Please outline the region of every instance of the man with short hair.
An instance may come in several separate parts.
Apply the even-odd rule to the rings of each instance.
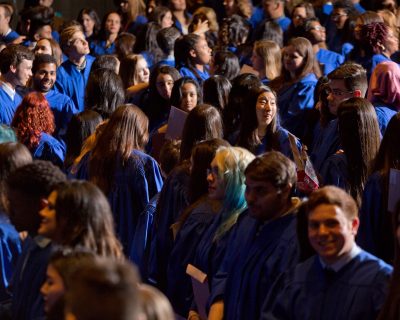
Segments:
[[[57,62],[53,56],[44,54],[36,57],[33,63],[32,71],[33,73],[33,89],[43,94],[48,102],[52,111],[53,111],[56,127],[53,135],[61,141],[65,136],[68,124],[73,114],[77,113],[78,111],[70,97],[64,94],[60,93],[53,89],[56,80],[57,70]]]
[[[230,239],[224,261],[212,284],[210,318],[215,317],[222,319],[222,311],[224,319],[259,319],[262,305],[276,277],[289,268],[297,264],[299,257],[299,250],[296,233],[297,218],[296,213],[301,201],[297,198],[292,197],[297,179],[295,164],[281,153],[273,151],[264,154],[251,162],[245,170],[246,184],[245,198],[248,204],[248,213],[244,213],[237,223]]]
[[[21,102],[23,97],[15,91],[19,86],[24,87],[32,76],[32,65],[34,58],[34,54],[26,47],[19,45],[10,45],[0,52],[0,69],[1,73],[0,80],[0,123],[10,125],[16,109]]]
[[[262,7],[257,7],[254,12],[250,19],[250,23],[251,23],[254,29],[258,27],[261,22],[267,19],[272,20],[278,23],[284,32],[288,30],[291,20],[284,15],[285,9],[285,0],[262,0]]]
[[[90,50],[81,26],[77,25],[72,25],[62,30],[60,37],[60,44],[61,48],[68,58],[68,60],[64,61],[58,69],[55,87],[59,92],[65,94],[71,98],[79,111],[80,112],[84,111],[85,105],[85,90],[92,64],[95,58],[89,55]]]
[[[315,169],[315,170],[320,171],[324,163],[328,157],[335,153],[340,149],[339,142],[337,115],[337,110],[340,103],[353,97],[365,97],[368,87],[366,71],[362,66],[354,63],[346,63],[328,74],[329,84],[329,94],[327,98],[329,111],[335,119],[330,120],[323,128],[319,123],[315,133],[312,145],[312,150],[310,156]]]
[[[51,245],[50,240],[42,237],[37,234],[41,221],[39,212],[44,206],[48,196],[57,184],[66,180],[66,176],[62,173],[60,169],[47,161],[38,160],[21,167],[12,172],[6,182],[7,191],[7,195],[9,203],[9,213],[11,222],[19,232],[27,231],[28,235],[24,241],[21,255],[18,260],[14,272],[12,284],[12,318],[20,320],[39,319],[44,317],[44,312],[43,299],[40,293],[40,288],[44,282],[46,276],[46,272],[49,256],[51,252]]]
[[[263,308],[263,319],[322,319],[376,319],[385,300],[392,271],[392,267],[381,260],[362,250],[356,245],[355,240],[359,224],[357,205],[352,197],[344,191],[331,185],[320,189],[311,194],[307,204],[308,236],[309,241],[316,254],[284,274],[278,279],[274,286],[276,290],[271,290],[270,295]]]
[[[11,29],[10,25],[12,16],[13,14],[13,8],[11,4],[4,3],[0,3],[0,41],[4,42],[4,43],[8,44],[19,38],[20,35],[15,31]]]

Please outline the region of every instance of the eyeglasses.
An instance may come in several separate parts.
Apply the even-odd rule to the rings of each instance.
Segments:
[[[332,14],[331,17],[333,20],[337,19],[344,16],[348,16],[348,14],[344,13],[340,14]]]
[[[338,97],[342,96],[346,94],[352,94],[355,92],[353,91],[347,91],[338,89],[334,89],[328,88],[327,87],[326,92],[328,95],[331,94],[335,96],[339,96]]]
[[[322,26],[313,26],[315,27],[311,27],[309,30],[324,31],[325,31],[326,28]]]

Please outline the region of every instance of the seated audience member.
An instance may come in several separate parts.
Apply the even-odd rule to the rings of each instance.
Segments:
[[[121,261],[117,261],[103,258],[99,258],[80,265],[71,277],[69,286],[66,294],[65,307],[66,319],[77,320],[89,320],[93,319],[100,320],[139,320],[144,318],[141,308],[142,300],[138,286],[139,278],[135,267],[127,262]]]
[[[188,34],[176,40],[174,48],[175,61],[176,65],[182,76],[190,77],[195,80],[201,85],[204,81],[209,78],[208,66],[211,60],[211,53],[212,51],[209,47],[206,40],[197,34]]]
[[[368,176],[372,172],[373,163],[378,152],[380,142],[381,138],[376,114],[372,105],[366,98],[351,98],[339,104],[338,113],[339,142],[342,149],[328,158],[323,165],[320,171],[324,185],[333,185],[341,188],[347,191],[355,200],[358,206],[361,206],[362,195]]]
[[[243,218],[237,222],[228,246],[224,260],[215,277],[210,299],[211,307],[209,317],[215,319],[259,319],[261,312],[261,308],[277,276],[298,263],[299,257],[299,246],[297,241],[296,230],[297,220],[296,215],[297,209],[301,202],[298,198],[292,198],[293,192],[297,178],[295,164],[281,153],[274,151],[266,153],[252,161],[245,170],[246,184],[245,197],[248,205],[249,211],[242,214]]]
[[[110,206],[105,196],[98,187],[88,181],[71,180],[60,184],[52,191],[47,199],[43,201],[44,207],[39,213],[42,219],[41,223],[38,230],[38,234],[51,239],[54,243],[67,247],[76,248],[81,247],[92,251],[100,256],[118,259],[122,259],[122,247],[119,241],[116,237],[114,229],[114,222]]]
[[[92,65],[91,72],[93,72],[98,69],[107,69],[113,71],[118,75],[119,73],[120,65],[120,61],[115,55],[111,55],[105,54],[106,55],[101,55],[96,58]]]
[[[55,87],[60,93],[64,93],[72,99],[79,112],[83,111],[85,107],[85,88],[87,84],[91,67],[95,58],[89,55],[90,50],[81,26],[79,25],[70,25],[70,26],[62,30],[60,37],[60,45],[64,53],[68,58],[68,60],[64,61],[58,69]]]
[[[1,73],[0,80],[0,103],[1,107],[0,114],[0,123],[10,125],[13,118],[15,111],[23,98],[16,90],[18,86],[26,86],[32,74],[32,65],[34,58],[34,54],[26,47],[19,45],[11,45],[2,50],[0,54],[0,69]],[[0,8],[4,8],[1,5]]]
[[[33,77],[32,79],[33,89],[38,92],[42,93],[48,102],[51,110],[53,112],[55,124],[55,130],[53,135],[60,140],[64,140],[68,124],[74,114],[78,112],[72,99],[66,95],[58,92],[53,88],[56,80],[57,68],[57,61],[50,55],[46,54],[42,54],[35,57],[32,68]]]
[[[115,54],[115,41],[121,29],[121,16],[116,11],[111,11],[104,16],[102,23],[102,27],[99,33],[98,40],[90,41],[90,46],[91,52],[93,56],[98,56],[106,54]]]
[[[368,85],[366,71],[362,66],[352,63],[345,63],[328,75],[329,82],[328,95],[327,99],[329,112],[336,118],[338,107],[340,103],[352,97],[364,97],[368,89]],[[327,158],[339,150],[339,142],[338,123],[337,119],[332,119],[326,126],[314,134],[313,148],[310,156],[315,169],[320,171]]]
[[[287,272],[278,278],[269,296],[267,303],[264,305],[262,319],[376,319],[383,304],[386,296],[392,271],[392,267],[381,260],[359,248],[354,241],[359,226],[358,211],[355,201],[345,192],[335,187],[325,187],[311,194],[307,205],[308,235],[309,241],[316,254]]]
[[[142,309],[146,319],[151,320],[172,320],[176,319],[171,305],[167,298],[164,294],[154,287],[149,285],[143,284],[139,284],[139,290],[140,294],[142,303]]]
[[[80,265],[91,259],[94,259],[95,255],[90,251],[82,249],[77,249],[73,250],[61,247],[51,255],[47,268],[45,281],[41,287],[40,292],[44,300],[44,308],[46,315],[46,320],[55,320],[64,319],[65,294],[68,288],[71,275],[78,269]]]
[[[32,154],[33,158],[37,159],[48,160],[62,168],[65,155],[65,146],[52,136],[55,129],[54,116],[44,95],[38,92],[31,92],[25,96],[21,103],[18,107],[13,118],[12,125],[15,128],[17,137],[20,142],[26,145]]]
[[[42,237],[37,234],[41,220],[39,212],[43,205],[43,201],[47,198],[56,185],[66,180],[66,178],[59,168],[46,161],[37,160],[30,164],[26,164],[12,172],[6,182],[9,205],[8,212],[12,223],[18,232],[27,231],[28,235],[23,244],[22,252],[15,269],[12,285],[12,315],[13,319],[37,319],[44,316],[44,311],[43,300],[40,294],[40,288],[45,280],[46,270],[51,249],[51,245],[50,240]]]

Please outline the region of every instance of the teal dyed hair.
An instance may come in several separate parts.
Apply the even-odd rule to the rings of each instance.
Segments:
[[[217,164],[220,177],[222,178],[225,184],[225,196],[223,201],[221,213],[223,217],[221,224],[214,237],[214,240],[217,240],[234,225],[240,213],[248,207],[245,198],[245,177],[244,173],[247,166],[255,157],[251,152],[246,149],[239,147],[220,147],[217,151],[214,159]]]

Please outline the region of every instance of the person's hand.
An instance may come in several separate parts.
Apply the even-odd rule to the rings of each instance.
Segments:
[[[10,43],[15,44],[20,44],[26,40],[26,36],[19,36],[19,37],[15,39]]]
[[[193,33],[200,35],[206,33],[208,30],[209,32],[209,24],[208,20],[203,21],[201,20],[200,19],[196,25],[194,25],[194,29]]]

